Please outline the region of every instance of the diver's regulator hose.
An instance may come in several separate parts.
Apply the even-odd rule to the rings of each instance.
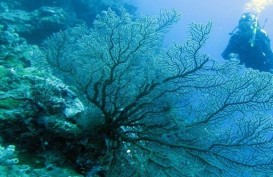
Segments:
[[[256,35],[258,26],[258,17],[259,16],[255,15],[255,19],[253,33],[252,37],[250,41],[250,45],[252,48],[255,44]]]

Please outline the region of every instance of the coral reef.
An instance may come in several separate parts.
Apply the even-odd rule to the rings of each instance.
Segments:
[[[14,145],[10,145],[5,148],[0,146],[0,165],[3,166],[11,166],[18,163],[19,161],[19,160],[16,156],[15,151],[15,147]]]
[[[98,13],[110,7],[118,11],[119,9],[124,8],[129,10],[134,14],[135,7],[125,3],[121,1],[111,1],[107,0],[103,1],[77,0],[60,0],[52,1],[38,0],[34,3],[27,0],[19,0],[15,1],[3,0],[0,4],[0,19],[1,23],[0,28],[9,28],[16,31],[20,36],[24,37],[27,41],[31,43],[38,44],[42,42],[45,38],[60,30],[63,30],[69,27],[74,26],[85,23],[85,24],[92,25],[93,21]]]
[[[67,167],[58,167],[66,164],[64,158],[53,147],[49,148],[52,142],[63,137],[70,139],[79,136],[83,133],[81,128],[75,123],[84,110],[84,106],[72,91],[64,84],[60,80],[38,70],[38,69],[31,66],[30,59],[39,49],[35,46],[28,45],[15,31],[9,30],[4,31],[0,31],[1,44],[0,67],[0,120],[1,144],[6,146],[5,148],[1,146],[0,151],[0,168],[1,172],[0,176],[18,176],[22,177],[47,175],[54,176],[79,176]],[[18,148],[16,151],[14,145],[6,145],[14,142]],[[45,152],[41,153],[42,149],[48,152],[46,157]],[[51,161],[49,157],[54,157]],[[39,168],[35,167],[39,164]]]
[[[93,28],[79,27],[66,30],[53,35],[44,43],[42,55],[49,65],[52,72],[66,83],[77,88],[80,94],[85,96],[85,104],[96,108],[100,122],[94,129],[88,129],[86,125],[85,143],[80,145],[86,148],[76,155],[85,174],[102,173],[107,176],[171,176],[175,177],[186,176],[211,176],[215,177],[246,176],[248,171],[253,176],[262,176],[266,174],[273,174],[272,167],[272,138],[273,81],[271,73],[264,73],[238,66],[238,62],[227,62],[219,63],[201,52],[206,42],[212,27],[211,21],[204,25],[194,24],[189,25],[189,35],[187,40],[183,45],[175,44],[166,51],[161,50],[164,35],[180,16],[176,12],[162,11],[158,18],[141,18],[135,19],[125,12],[118,14],[110,9],[101,13],[94,22]]]

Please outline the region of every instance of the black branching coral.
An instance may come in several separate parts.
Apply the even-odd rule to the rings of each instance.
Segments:
[[[207,25],[190,24],[188,40],[182,45],[175,44],[165,51],[161,48],[165,35],[171,26],[179,20],[179,15],[174,11],[170,12],[162,11],[158,18],[145,17],[141,18],[134,18],[125,12],[117,15],[112,9],[101,13],[94,22],[93,28],[89,29],[83,26],[74,28],[55,34],[44,43],[44,49],[41,56],[50,66],[53,73],[78,90],[78,94],[89,109],[90,115],[84,119],[85,129],[90,132],[86,134],[84,147],[87,161],[91,159],[97,161],[104,174],[108,176],[190,176],[234,176],[247,175],[246,170],[250,174],[272,173],[273,157],[269,150],[273,148],[272,137],[272,119],[269,111],[273,105],[273,82],[270,74],[257,72],[250,69],[243,71],[239,70],[237,64],[228,62],[223,64],[219,64],[201,52],[209,36],[212,25],[209,21]],[[90,165],[86,173],[92,174],[95,168]]]

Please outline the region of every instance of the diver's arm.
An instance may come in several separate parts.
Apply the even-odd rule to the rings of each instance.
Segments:
[[[232,35],[230,39],[228,45],[221,55],[225,60],[229,60],[231,52],[232,53],[238,54],[236,47],[237,49],[238,45],[237,47],[238,36],[236,35]]]
[[[270,40],[267,34],[264,30],[260,30],[259,35],[260,35],[259,39],[260,38],[262,44],[263,52],[265,52],[265,54],[272,54],[271,46],[270,41]]]
[[[262,45],[263,51],[268,61],[268,63],[270,63],[272,67],[270,68],[273,68],[273,52],[272,52],[270,40],[267,34],[264,30],[259,31],[262,33],[259,35],[263,36],[261,37],[262,41]]]

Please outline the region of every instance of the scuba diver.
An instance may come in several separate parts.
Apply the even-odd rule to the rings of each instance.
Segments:
[[[273,54],[271,49],[270,40],[267,35],[265,31],[261,29],[258,23],[257,16],[251,13],[244,13],[239,21],[239,25],[233,31],[238,29],[235,33],[231,33],[232,35],[229,41],[228,45],[222,54],[222,57],[227,60],[235,57],[239,59],[240,64],[244,64],[247,68],[252,68],[260,71],[273,72]]]

